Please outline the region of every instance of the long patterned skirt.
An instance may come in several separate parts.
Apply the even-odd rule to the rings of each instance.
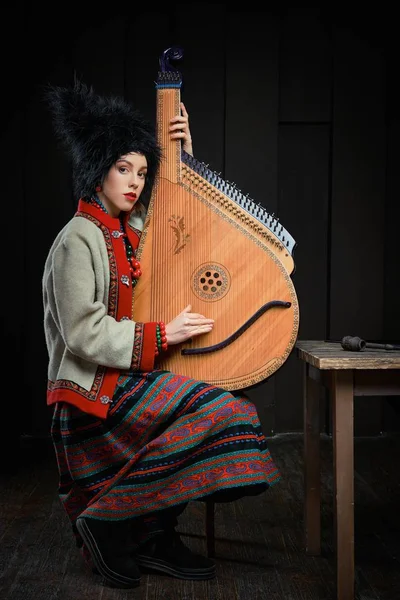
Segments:
[[[212,499],[216,501],[259,493],[277,482],[281,477],[270,455],[255,407],[246,397],[182,376],[159,370],[151,373],[131,373],[120,378],[107,419],[101,420],[65,403],[56,404],[52,422],[51,432],[59,468],[59,496],[76,532],[75,521],[80,516],[111,520],[122,520],[149,515],[174,507],[185,506],[189,501]]]

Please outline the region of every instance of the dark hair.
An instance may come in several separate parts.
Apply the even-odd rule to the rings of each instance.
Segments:
[[[153,128],[138,111],[122,98],[117,96],[101,96],[82,82],[76,81],[73,87],[59,87],[50,85],[46,88],[45,96],[52,113],[55,132],[72,162],[74,192],[78,198],[92,196],[96,187],[104,178],[113,164],[122,156],[131,152],[143,154],[147,158],[148,170],[145,185],[140,199],[144,204],[148,203],[161,158],[161,150],[157,142]]]

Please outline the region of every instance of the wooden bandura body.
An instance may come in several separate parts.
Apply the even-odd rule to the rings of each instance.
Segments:
[[[163,150],[163,160],[149,205],[147,217],[137,255],[143,274],[135,287],[133,301],[133,317],[135,321],[171,321],[190,303],[193,311],[215,319],[213,331],[176,346],[170,346],[159,362],[159,367],[230,390],[236,390],[252,386],[265,380],[281,367],[291,352],[297,337],[299,322],[298,302],[291,275],[294,269],[293,252],[296,243],[279,221],[237,189],[234,184],[227,182],[197,159],[181,151],[180,141],[170,141],[169,120],[180,111],[181,75],[166,62],[161,64],[157,85],[157,135]],[[204,347],[211,349],[203,354]]]

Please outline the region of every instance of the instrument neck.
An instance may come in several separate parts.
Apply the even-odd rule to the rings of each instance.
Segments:
[[[160,177],[167,179],[175,183],[180,180],[181,150],[181,144],[180,140],[171,140],[169,131],[170,121],[174,116],[180,114],[180,85],[172,84],[158,84],[157,89],[157,138],[162,150],[162,159],[160,169]]]

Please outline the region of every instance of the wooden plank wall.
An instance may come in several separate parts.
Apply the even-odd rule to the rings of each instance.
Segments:
[[[383,332],[386,339],[396,341],[400,340],[400,321],[399,308],[400,286],[400,255],[398,237],[398,231],[400,220],[400,204],[399,200],[400,178],[399,166],[400,162],[400,116],[399,112],[400,100],[400,91],[398,83],[399,50],[396,36],[391,36],[387,42],[386,53],[386,94],[387,98],[386,107],[386,118],[387,140],[385,224],[384,271],[384,299]],[[382,431],[399,431],[400,425],[399,398],[395,398],[384,403],[383,408],[384,412],[382,426]]]
[[[375,39],[316,10],[235,11],[224,4],[192,3],[190,24],[185,3],[164,10],[148,12],[144,8],[93,17],[81,10],[79,22],[67,11],[49,30],[38,7],[26,14],[27,72],[28,91],[21,111],[15,110],[6,139],[12,145],[23,129],[24,157],[21,165],[22,179],[13,191],[18,196],[24,233],[18,261],[23,268],[25,320],[12,325],[13,338],[22,341],[24,394],[20,400],[24,414],[21,431],[30,435],[47,435],[50,414],[45,404],[47,358],[42,329],[41,276],[45,257],[55,233],[73,213],[75,204],[71,191],[69,169],[52,135],[49,116],[41,99],[41,87],[45,82],[70,84],[74,73],[101,92],[125,94],[153,122],[155,118],[155,83],[160,52],[171,45],[180,44],[186,51],[180,68],[184,78],[182,96],[190,115],[196,156],[278,216],[296,240],[294,281],[300,304],[300,339],[339,338],[348,333],[376,339],[393,332],[393,337],[400,337],[398,314],[398,244],[394,241],[399,213],[397,198],[399,189],[398,162],[399,122],[387,120],[387,75],[395,78],[395,70],[387,72],[388,55]],[[266,434],[302,430],[302,390],[300,366],[293,354],[273,378],[248,392],[258,407]],[[383,399],[373,399],[356,408],[356,431],[376,434],[394,422]]]

